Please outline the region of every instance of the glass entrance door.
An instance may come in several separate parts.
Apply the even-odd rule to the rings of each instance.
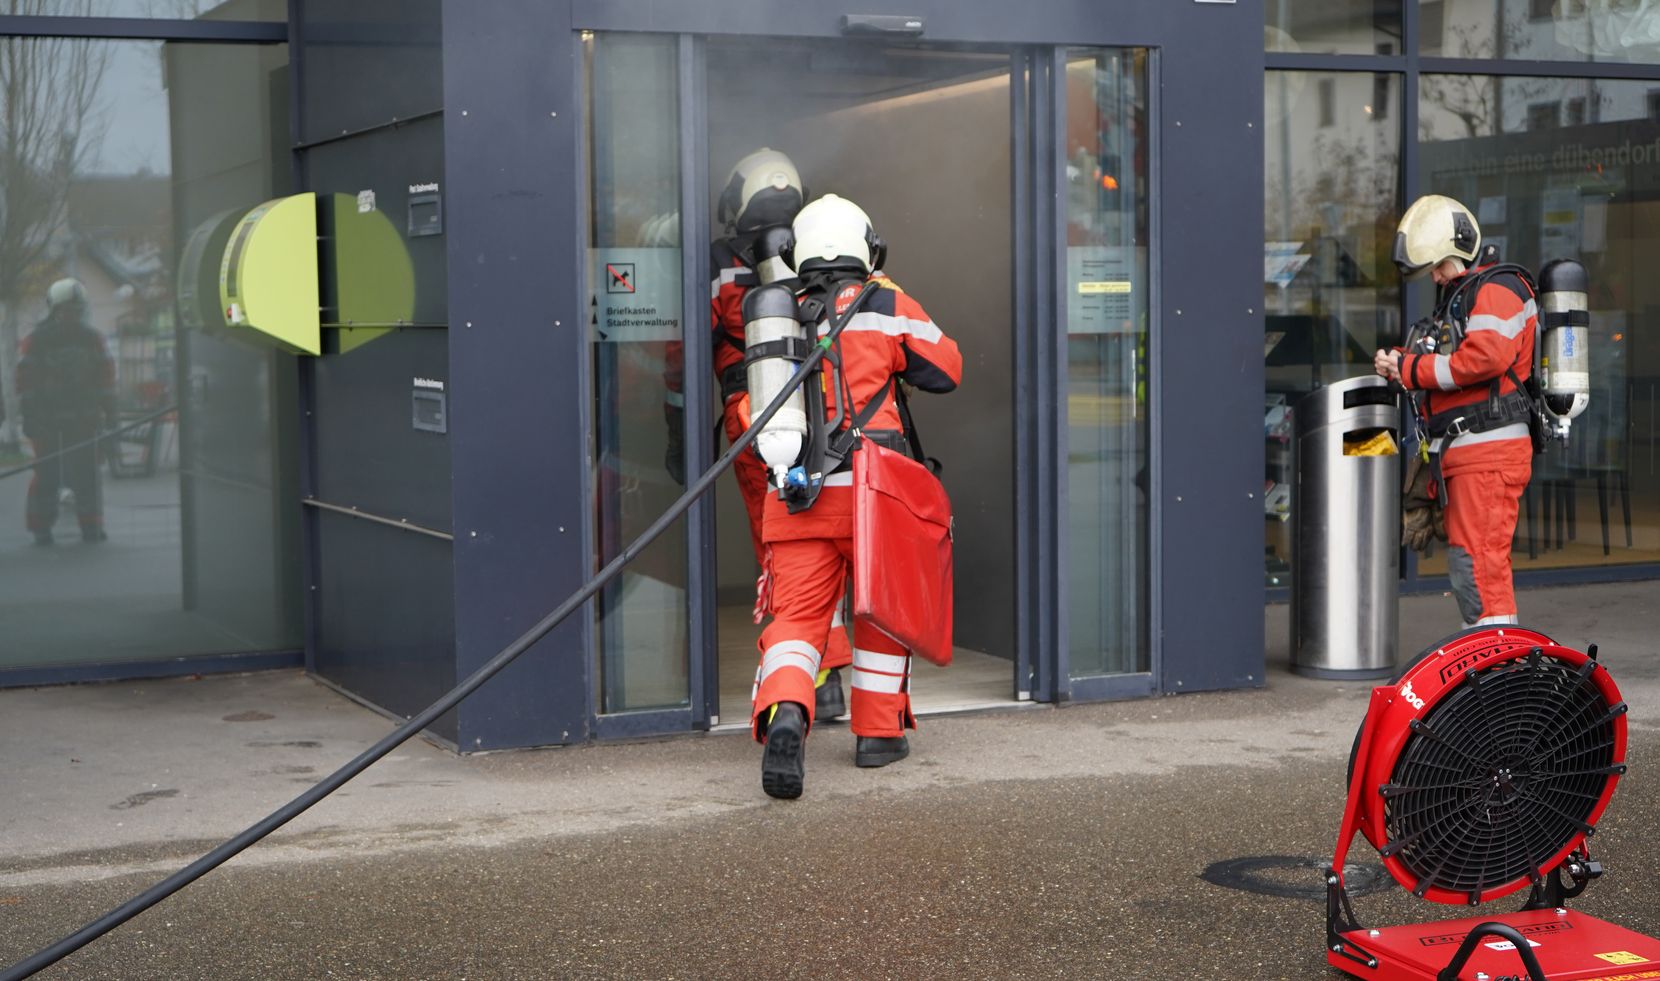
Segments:
[[[1011,57],[1007,51],[925,44],[728,37],[706,41],[707,166],[710,214],[735,162],[759,147],[782,150],[795,162],[811,199],[830,192],[860,204],[890,248],[884,270],[964,352],[964,378],[958,391],[940,397],[917,393],[911,401],[923,446],[944,463],[943,477],[957,516],[955,659],[949,669],[913,664],[913,703],[919,712],[1014,699],[1015,631],[1012,336]],[[716,524],[720,718],[728,722],[747,721],[759,629],[751,619],[757,569],[746,515],[733,480],[720,484]],[[711,236],[727,234],[716,221]]]
[[[595,564],[611,559],[726,447],[705,291],[719,273],[705,254],[725,234],[717,204],[735,162],[763,146],[791,156],[812,199],[831,192],[860,204],[890,248],[884,270],[962,347],[965,377],[957,392],[912,402],[927,454],[941,459],[956,518],[955,662],[949,669],[916,666],[912,702],[923,713],[1030,698],[1101,697],[1100,680],[1149,672],[1148,398],[1149,222],[1146,145],[1150,59],[1147,49],[1057,49],[868,38],[797,38],[584,32],[588,92],[587,171]],[[725,475],[713,495],[647,553],[596,605],[596,714],[690,712],[692,725],[746,723],[760,627],[752,619],[758,561],[736,482]],[[1020,444],[1042,440],[1043,473],[1032,472]]]

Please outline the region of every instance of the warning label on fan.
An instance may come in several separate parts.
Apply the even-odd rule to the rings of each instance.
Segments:
[[[1649,958],[1627,951],[1614,951],[1616,952],[1598,953],[1593,956],[1613,964],[1620,965],[1642,964],[1648,962]]]

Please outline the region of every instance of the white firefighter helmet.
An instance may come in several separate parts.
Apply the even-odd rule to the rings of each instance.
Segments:
[[[1439,195],[1426,195],[1416,200],[1407,210],[1398,224],[1393,251],[1393,260],[1403,277],[1415,277],[1433,268],[1447,259],[1456,259],[1467,266],[1476,258],[1480,242],[1480,229],[1471,211],[1454,199]]]
[[[84,308],[88,302],[88,297],[84,287],[76,278],[66,277],[52,283],[47,292],[47,301],[49,312],[67,303],[74,303]]]
[[[865,212],[853,202],[832,194],[827,194],[804,207],[796,217],[793,226],[792,264],[799,274],[816,268],[855,264],[866,274],[881,264],[884,248]]]
[[[788,156],[781,152],[763,147],[743,157],[732,169],[718,203],[717,218],[730,229],[741,233],[772,225],[787,225],[800,209],[807,196],[797,169]]]

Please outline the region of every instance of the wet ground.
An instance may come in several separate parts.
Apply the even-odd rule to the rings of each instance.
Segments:
[[[1343,768],[1370,686],[1296,678],[1277,664],[1262,690],[925,719],[910,759],[881,770],[856,770],[846,728],[822,727],[810,738],[806,796],[773,802],[759,792],[757,748],[739,734],[461,758],[414,742],[228,865],[39,976],[51,978],[721,978],[735,976],[901,978],[1340,978],[1324,966],[1322,866],[1330,860],[1343,804]],[[0,795],[0,963],[10,963],[107,910],[288,799],[385,732],[390,723],[295,673],[0,692],[5,794]],[[1594,640],[1630,705],[1631,767],[1597,833],[1597,855],[1609,871],[1575,906],[1638,930],[1660,934],[1650,872],[1660,866],[1660,775],[1648,766],[1660,744],[1660,586],[1645,583],[1524,592],[1528,621],[1574,647]],[[1355,901],[1367,925],[1464,916],[1467,910],[1427,905],[1388,885]],[[1417,650],[1454,618],[1451,599],[1425,596],[1403,605],[1403,647]],[[1269,650],[1284,652],[1283,607],[1270,608]],[[1361,841],[1350,855],[1361,879],[1377,856]]]

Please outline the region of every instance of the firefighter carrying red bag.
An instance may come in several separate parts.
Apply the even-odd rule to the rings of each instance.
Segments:
[[[726,234],[711,245],[711,294],[712,362],[723,400],[721,430],[734,443],[748,426],[747,378],[743,300],[755,287],[779,282],[794,289],[799,281],[780,253],[791,242],[793,220],[805,202],[806,188],[791,158],[779,151],[763,147],[742,157],[731,170],[719,199],[717,218],[724,223]],[[831,630],[817,679],[815,716],[828,720],[847,713],[839,670],[851,665],[852,655],[843,618],[843,603],[838,602],[831,615]],[[666,353],[665,418],[669,435],[665,463],[677,483],[684,484],[684,354],[680,342],[671,342]],[[757,454],[747,452],[734,460],[733,471],[750,527],[752,544],[758,568],[764,566],[765,547],[761,537],[763,503],[768,493],[767,469]],[[757,603],[756,623],[765,615]],[[757,593],[765,590],[765,578],[760,578]]]
[[[768,796],[798,798],[803,790],[805,742],[814,720],[814,684],[826,647],[831,616],[850,570],[855,577],[851,715],[856,765],[875,768],[904,758],[910,752],[904,729],[916,727],[910,703],[910,657],[915,652],[944,664],[950,658],[950,515],[943,489],[934,473],[921,463],[900,384],[939,394],[953,390],[961,378],[961,353],[915,300],[879,272],[885,249],[864,212],[853,202],[829,194],[804,207],[793,222],[793,240],[785,255],[799,276],[796,290],[776,283],[752,290],[743,300],[749,398],[754,405],[767,405],[839,317],[847,321],[824,358],[829,368],[811,375],[757,436],[754,446],[769,472],[769,493],[762,515],[764,605],[774,617],[761,634],[752,709],[753,736],[764,745],[761,783]]]

